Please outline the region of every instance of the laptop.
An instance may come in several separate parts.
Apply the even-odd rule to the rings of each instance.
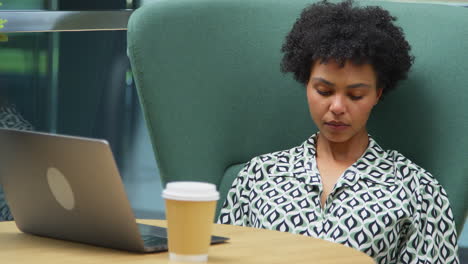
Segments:
[[[6,129],[0,129],[0,183],[4,189],[5,195],[18,229],[25,233],[135,252],[154,252],[167,250],[167,234],[165,228],[140,224],[136,222],[111,150],[107,141],[94,139]],[[225,242],[229,238],[212,236],[212,244]]]

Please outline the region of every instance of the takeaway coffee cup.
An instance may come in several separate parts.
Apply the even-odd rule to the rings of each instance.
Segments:
[[[205,262],[208,258],[208,251],[211,239],[212,229],[216,205],[219,195],[214,184],[199,182],[171,182],[167,184],[162,196],[165,199],[168,237],[169,257],[171,261],[196,262]]]

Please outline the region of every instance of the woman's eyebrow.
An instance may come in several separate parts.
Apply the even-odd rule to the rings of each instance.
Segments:
[[[333,86],[332,87],[336,86],[335,84],[323,78],[319,77],[312,77],[312,80],[323,83],[329,86]],[[361,87],[367,88],[371,88],[371,85],[364,83],[357,83],[346,86],[346,87],[351,89],[354,88],[363,88]]]
[[[367,88],[371,88],[371,86],[365,83],[355,83],[357,84],[352,84],[347,86],[347,88],[360,88],[362,87]]]
[[[312,77],[312,79],[316,81],[321,82],[329,86],[335,86],[335,84],[327,80],[320,77]]]

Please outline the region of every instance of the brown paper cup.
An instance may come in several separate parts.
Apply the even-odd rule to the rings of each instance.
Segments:
[[[216,203],[219,198],[219,194],[213,184],[194,182],[173,182],[167,184],[166,188],[163,193],[166,205],[166,215],[168,227],[168,236],[169,256],[171,261],[198,262],[206,262],[208,258],[208,253],[212,232]]]

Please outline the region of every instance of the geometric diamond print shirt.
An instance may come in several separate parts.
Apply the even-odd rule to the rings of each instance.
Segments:
[[[218,223],[237,225],[276,230],[315,237],[343,244],[357,249],[371,256],[378,263],[459,263],[457,255],[457,238],[454,221],[446,192],[433,176],[396,151],[384,151],[369,135],[369,146],[361,157],[341,175],[322,208],[320,201],[322,186],[316,162],[316,133],[300,146],[291,149],[258,156],[249,161],[233,183],[219,216]]]

